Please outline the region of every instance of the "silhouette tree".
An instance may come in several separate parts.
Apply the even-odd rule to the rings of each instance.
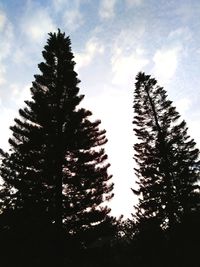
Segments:
[[[63,225],[68,234],[77,236],[79,242],[86,243],[104,234],[110,234],[112,219],[108,216],[109,210],[103,203],[111,199],[113,195],[112,193],[113,185],[110,181],[111,177],[107,172],[109,166],[103,146],[107,141],[104,130],[100,130],[100,120],[93,121],[89,118],[93,113],[78,106],[84,96],[79,94],[77,73],[75,71],[70,39],[58,30],[58,33],[51,33],[43,52],[44,61],[38,65],[42,74],[36,75],[31,90],[32,97],[31,101],[25,101],[26,107],[19,110],[20,119],[15,118],[15,125],[11,127],[12,135],[9,141],[11,147],[9,153],[1,153],[3,157],[1,168],[1,175],[8,186],[14,189],[8,198],[8,204],[6,208],[22,209],[27,211],[27,216],[37,218],[43,217],[55,226],[60,237],[59,244],[61,239]]]
[[[134,145],[135,153],[135,158],[137,165],[135,170],[138,180],[139,189],[132,191],[139,196],[139,202],[136,208],[136,219],[139,221],[145,218],[149,218],[156,217],[162,226],[171,229],[176,223],[180,222],[182,217],[199,208],[200,201],[199,186],[197,183],[199,180],[198,158],[199,154],[199,150],[195,148],[195,141],[189,137],[185,121],[180,121],[180,116],[176,109],[167,98],[166,91],[161,87],[157,85],[157,81],[144,73],[139,73],[136,78],[134,97],[134,129],[138,142]]]

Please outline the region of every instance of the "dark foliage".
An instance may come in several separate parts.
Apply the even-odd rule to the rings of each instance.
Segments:
[[[19,110],[20,118],[15,118],[15,125],[11,127],[12,135],[9,141],[11,147],[8,153],[1,152],[2,158],[1,175],[5,183],[1,191],[2,203],[1,209],[6,213],[21,212],[21,223],[16,223],[18,232],[22,233],[18,226],[27,224],[29,229],[35,219],[42,225],[47,224],[56,231],[56,247],[59,258],[64,245],[63,228],[68,237],[73,237],[77,246],[84,248],[97,241],[100,237],[113,235],[113,220],[108,214],[110,210],[102,203],[111,200],[113,185],[110,181],[111,177],[107,172],[109,166],[103,146],[107,141],[104,130],[100,129],[100,120],[90,121],[91,112],[78,106],[83,98],[79,93],[77,73],[75,72],[70,40],[59,29],[57,33],[51,33],[43,52],[44,61],[38,65],[42,74],[36,75],[31,89],[32,101],[25,101],[26,107]],[[8,228],[12,229],[11,221],[7,215]]]
[[[134,98],[134,110],[135,114],[133,123],[135,133],[139,141],[134,145],[137,168],[135,169],[138,180],[139,190],[132,190],[139,195],[139,202],[136,215],[138,222],[144,218],[156,218],[164,228],[172,228],[181,221],[183,216],[190,213],[195,210],[198,210],[200,202],[200,194],[198,182],[199,180],[199,151],[195,146],[195,142],[188,135],[185,121],[180,121],[180,116],[176,109],[167,98],[166,91],[161,87],[157,85],[157,81],[144,73],[139,73],[136,78]]]

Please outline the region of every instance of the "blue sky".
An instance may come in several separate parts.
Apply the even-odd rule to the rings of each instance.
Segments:
[[[9,126],[13,124],[13,120],[17,115],[18,109],[23,106],[23,101],[30,97],[29,89],[33,80],[33,75],[38,73],[37,65],[42,59],[41,52],[46,42],[48,32],[57,30],[59,28],[71,37],[72,47],[75,57],[77,71],[81,81],[80,86],[81,93],[86,94],[82,105],[93,112],[93,117],[102,119],[102,127],[106,129],[109,141],[106,148],[111,166],[110,171],[113,175],[113,180],[115,184],[115,197],[111,204],[114,214],[119,216],[122,212],[126,216],[133,212],[133,206],[136,200],[130,189],[134,184],[135,178],[133,170],[133,148],[134,138],[131,125],[133,115],[132,106],[135,75],[140,71],[152,74],[167,91],[170,99],[173,100],[179,111],[188,124],[190,133],[200,147],[200,136],[198,127],[200,119],[200,81],[199,77],[200,65],[200,2],[196,0],[187,1],[183,0],[56,0],[41,1],[36,0],[0,0],[0,115],[1,131],[0,147],[8,149],[7,140],[10,135]]]

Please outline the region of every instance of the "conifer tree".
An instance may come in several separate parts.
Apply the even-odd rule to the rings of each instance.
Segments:
[[[139,195],[139,202],[136,208],[136,217],[139,222],[143,218],[150,218],[155,217],[159,220],[161,225],[165,227],[173,227],[176,223],[180,222],[182,217],[191,212],[198,209],[200,201],[200,195],[198,183],[199,179],[199,151],[195,146],[195,142],[188,134],[188,129],[184,120],[180,120],[180,115],[167,97],[166,91],[161,87],[157,85],[157,81],[144,73],[139,73],[136,78],[134,97],[134,129],[138,142],[134,145],[135,155],[134,157],[137,164],[135,171],[137,176],[138,190],[132,190],[135,194]]]
[[[104,130],[100,129],[100,120],[93,121],[89,118],[93,113],[78,106],[84,96],[79,94],[77,73],[75,71],[70,39],[58,30],[58,33],[51,33],[43,52],[44,61],[38,65],[42,74],[36,75],[31,90],[32,99],[25,102],[26,106],[19,110],[20,118],[15,118],[15,125],[11,127],[13,137],[9,139],[10,147],[9,153],[3,153],[3,162],[1,166],[1,176],[8,185],[14,189],[10,197],[14,209],[23,209],[28,210],[31,216],[45,215],[47,220],[54,224],[60,232],[64,225],[68,233],[73,235],[77,235],[83,243],[92,239],[88,232],[96,232],[95,238],[102,234],[96,228],[107,231],[111,220],[108,215],[110,210],[103,203],[111,199],[113,195],[112,193],[113,185],[110,181],[111,177],[107,171],[109,166],[103,146],[107,141]]]

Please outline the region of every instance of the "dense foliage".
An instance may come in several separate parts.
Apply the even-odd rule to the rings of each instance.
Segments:
[[[103,147],[106,142],[105,131],[100,129],[100,120],[90,121],[91,112],[78,106],[83,98],[79,93],[77,73],[75,72],[70,40],[59,29],[57,33],[51,33],[43,52],[44,61],[38,65],[41,74],[35,76],[35,80],[31,89],[32,99],[29,101],[25,101],[26,107],[19,110],[20,118],[15,118],[15,125],[11,127],[13,137],[9,139],[10,149],[8,153],[2,153],[1,175],[6,185],[5,190],[2,190],[2,207],[6,212],[14,210],[22,214],[23,221],[44,220],[47,224],[55,226],[59,250],[63,240],[63,231],[80,242],[79,246],[84,247],[93,242],[97,241],[100,237],[112,235],[112,225],[113,219],[107,214],[111,211],[103,203],[110,200],[113,195],[112,191],[113,185],[110,181],[111,177],[107,171],[109,164]]]
[[[134,130],[139,142],[134,145],[137,168],[135,169],[138,180],[137,182],[139,187],[138,191],[134,190],[135,193],[140,195],[136,214],[139,221],[145,218],[150,218],[155,217],[159,220],[161,225],[166,228],[173,227],[182,220],[184,216],[198,210],[200,203],[200,193],[198,184],[200,175],[199,168],[199,151],[195,146],[194,140],[190,138],[187,132],[188,129],[184,120],[180,120],[180,116],[173,105],[171,101],[167,99],[166,91],[161,87],[157,85],[157,81],[144,73],[139,73],[136,78],[136,82],[134,96]]]

